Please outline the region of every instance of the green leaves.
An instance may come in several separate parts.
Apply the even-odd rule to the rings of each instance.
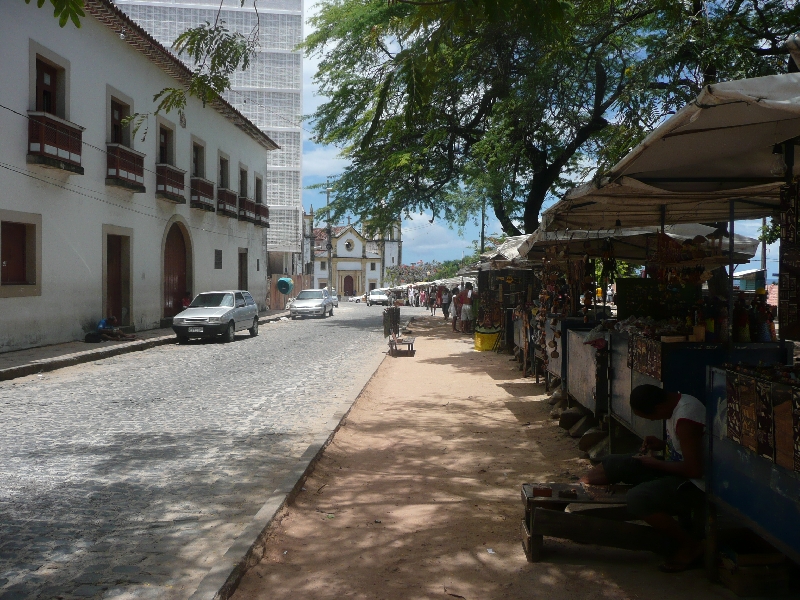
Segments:
[[[308,54],[321,58],[316,78],[321,94],[329,98],[312,117],[315,142],[337,145],[351,164],[336,183],[336,200],[331,208],[334,219],[351,212],[363,219],[389,222],[399,216],[422,212],[459,226],[472,218],[485,201],[508,234],[535,230],[543,203],[557,198],[577,183],[601,176],[666,117],[690,101],[709,82],[785,71],[785,40],[800,21],[800,3],[783,0],[732,0],[685,2],[661,0],[460,0],[431,6],[381,0],[324,0],[311,22],[315,30],[303,44]]]
[[[65,27],[69,20],[72,22],[76,28],[80,28],[81,24],[80,19],[85,16],[83,0],[49,0],[54,9],[54,17],[58,19],[60,27]],[[37,0],[37,4],[38,8],[42,8],[46,0]],[[32,0],[25,0],[26,4],[30,4]]]
[[[186,55],[196,64],[196,72],[209,74],[207,82],[211,85],[229,84],[229,77],[238,69],[246,70],[250,61],[250,56],[255,50],[256,39],[254,34],[249,39],[239,33],[232,33],[225,27],[224,22],[218,22],[214,24],[207,22],[199,26],[188,30],[179,35],[173,44],[173,48],[180,54]],[[217,93],[225,90],[218,88]]]
[[[183,118],[189,97],[194,97],[200,100],[204,106],[216,99],[231,87],[231,77],[236,70],[249,67],[251,56],[256,50],[257,28],[250,37],[228,31],[223,22],[217,21],[213,25],[208,22],[179,34],[172,46],[178,53],[189,58],[194,65],[191,78],[186,88],[171,87],[165,88],[154,95],[153,102],[157,104],[154,114],[176,112]],[[135,134],[147,119],[149,114],[135,114],[129,120]],[[145,128],[144,137],[148,133]]]

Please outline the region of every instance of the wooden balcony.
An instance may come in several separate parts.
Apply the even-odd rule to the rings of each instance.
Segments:
[[[268,228],[269,226],[269,210],[267,205],[256,203],[255,206],[256,218],[255,222],[256,226]]]
[[[59,169],[82,175],[84,171],[81,161],[82,155],[82,134],[84,128],[49,113],[32,111],[27,113],[29,118],[29,141],[27,159],[28,163]]]
[[[142,193],[146,191],[144,184],[144,162],[145,154],[133,150],[121,144],[111,143],[107,145],[107,164],[106,185],[121,187],[137,193]]]
[[[214,199],[214,183],[203,178],[199,177],[192,177],[190,180],[190,207],[198,209],[212,212],[216,211]]]
[[[217,187],[217,213],[225,215],[234,218],[238,218],[237,196],[235,192],[229,189]]]
[[[256,219],[256,206],[254,201],[245,197],[239,197],[238,214],[238,220],[255,223]]]
[[[168,201],[179,204],[185,204],[186,200],[184,193],[184,185],[185,172],[169,164],[160,163],[156,165],[156,196]]]

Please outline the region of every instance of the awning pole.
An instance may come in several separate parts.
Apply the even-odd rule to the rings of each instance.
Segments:
[[[663,234],[665,233],[666,215],[666,206],[667,205],[663,204],[660,206],[661,222],[661,233]]]
[[[734,281],[733,277],[734,269],[734,228],[735,206],[734,200],[730,200],[729,203],[729,286],[728,312],[728,344],[729,350],[732,349],[733,339],[733,318],[734,296]]]

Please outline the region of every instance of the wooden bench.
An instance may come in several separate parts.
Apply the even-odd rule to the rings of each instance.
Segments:
[[[631,486],[618,485],[602,486],[592,486],[581,484],[554,483],[532,484],[522,484],[521,498],[525,508],[525,517],[522,523],[522,543],[528,562],[539,562],[542,557],[544,536],[566,539],[583,544],[593,544],[633,550],[663,551],[666,541],[661,534],[649,526],[626,522],[631,519],[627,512],[626,493]]]
[[[398,352],[403,352],[408,355],[413,356],[414,354],[414,349],[415,337],[408,337],[396,336],[392,334],[389,339],[389,352],[391,356],[398,356]],[[405,346],[406,350],[399,350],[398,346]]]

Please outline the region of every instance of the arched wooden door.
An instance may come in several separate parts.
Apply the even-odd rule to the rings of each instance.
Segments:
[[[353,276],[347,275],[344,279],[343,284],[344,282],[344,296],[354,296],[354,287]]]
[[[164,318],[173,317],[182,310],[182,299],[187,289],[187,257],[186,244],[183,233],[177,224],[173,224],[168,232],[164,250]]]

